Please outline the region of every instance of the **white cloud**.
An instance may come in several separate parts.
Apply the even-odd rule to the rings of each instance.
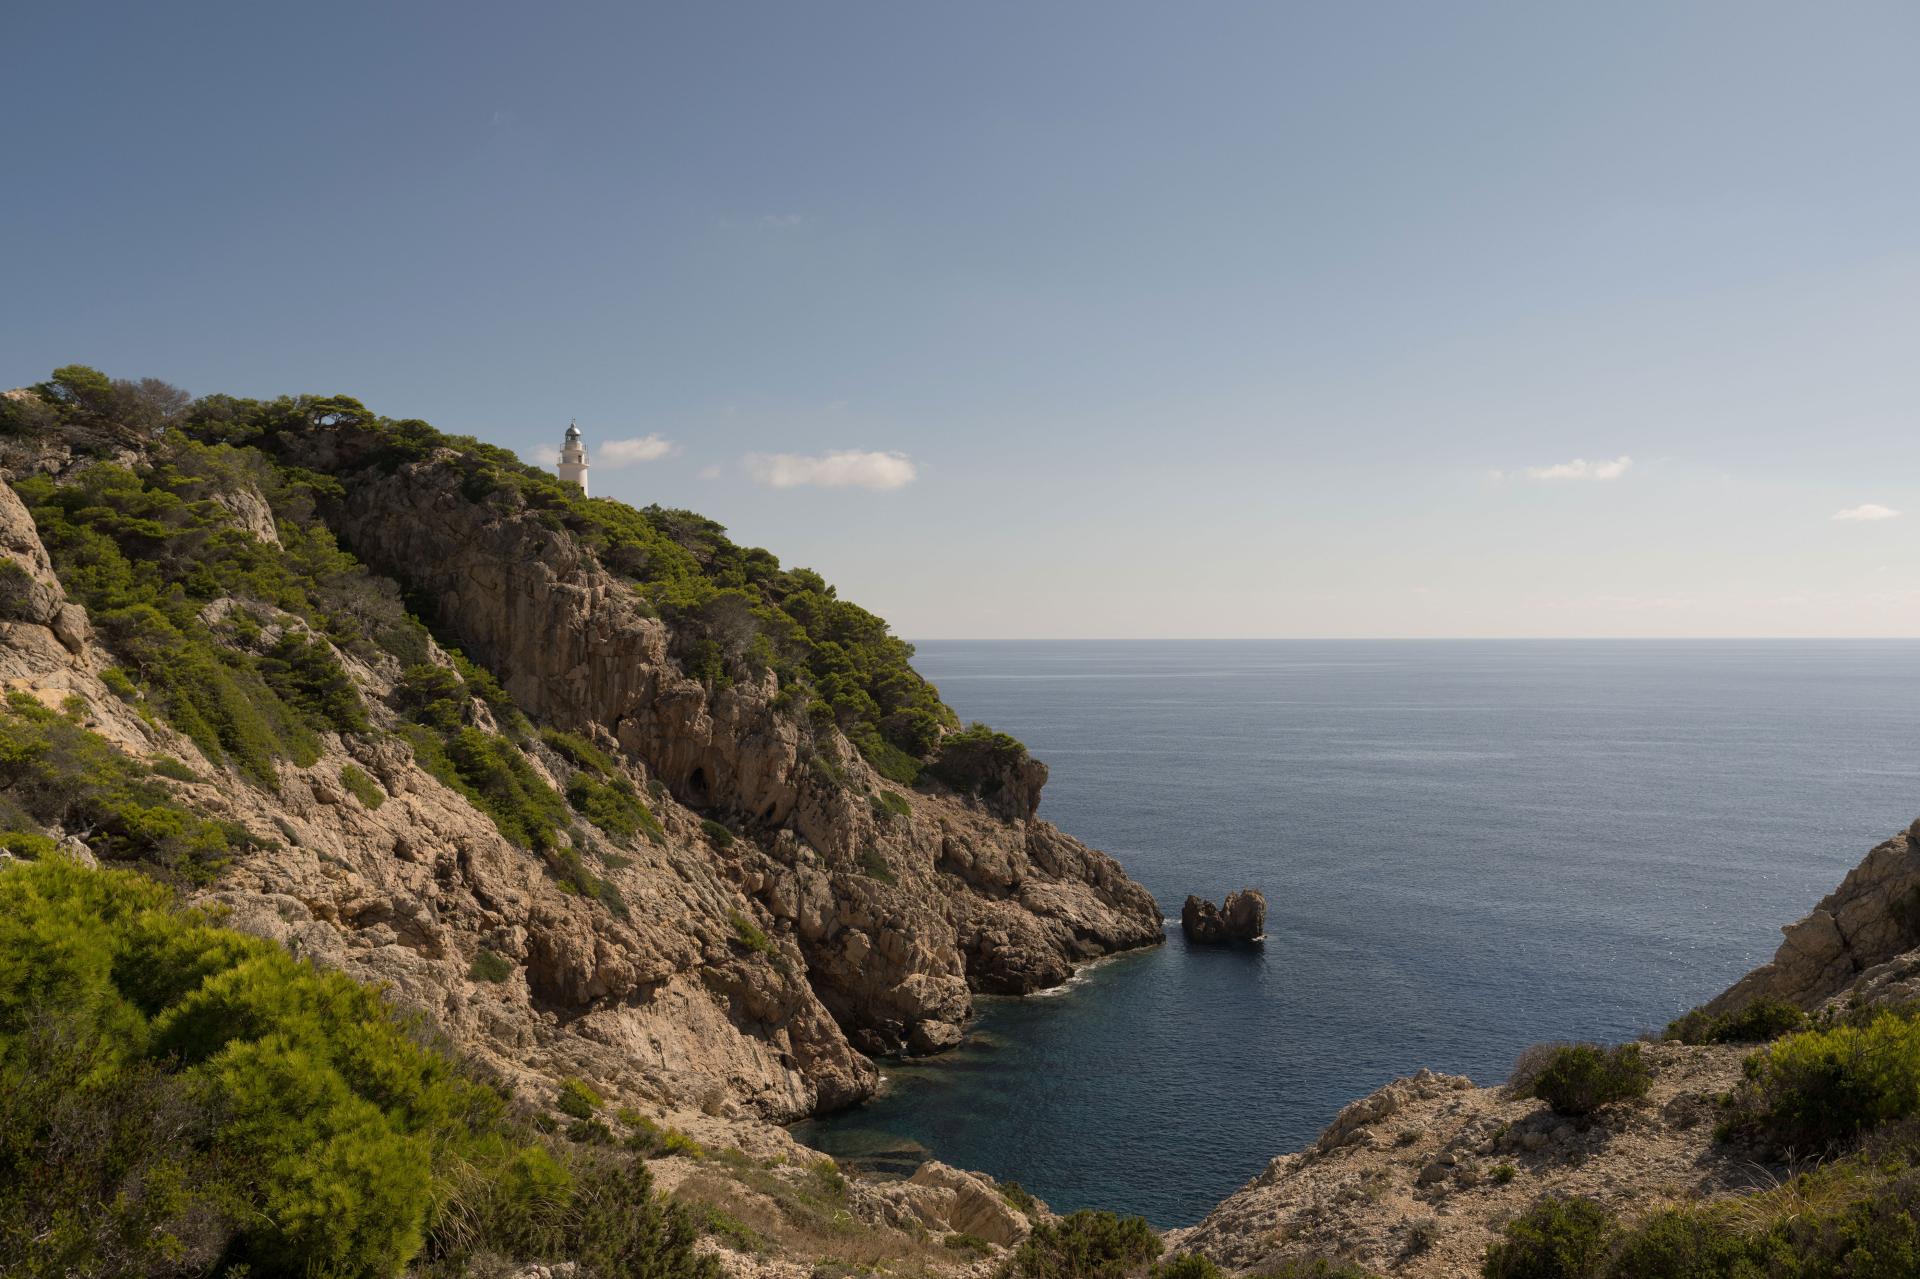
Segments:
[[[1831,520],[1859,522],[1877,521],[1895,518],[1901,513],[1881,504],[1867,503],[1858,506],[1842,509],[1831,516]]]
[[[1533,480],[1582,480],[1607,481],[1620,478],[1632,466],[1632,459],[1625,455],[1609,461],[1589,461],[1583,458],[1576,458],[1571,461],[1552,465],[1526,468],[1526,475]]]
[[[533,448],[531,455],[534,461],[541,465],[551,467],[557,465],[559,460],[558,450],[549,445],[541,445]]]
[[[656,434],[646,436],[604,441],[596,445],[588,443],[590,461],[612,469],[657,460],[675,453],[677,446]]]
[[[854,487],[876,490],[895,490],[911,483],[917,476],[917,466],[903,453],[891,452],[840,450],[817,456],[804,456],[788,454],[750,454],[742,460],[746,471],[756,482],[775,488],[810,486],[833,488]]]

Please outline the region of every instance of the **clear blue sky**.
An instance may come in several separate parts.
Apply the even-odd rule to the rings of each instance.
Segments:
[[[0,384],[22,384],[69,360],[240,395],[338,391],[532,454],[577,417],[595,451],[596,493],[692,507],[838,583],[910,636],[1920,634],[1920,8],[1910,4],[717,3],[657,5],[182,4],[17,5],[7,21],[0,255]]]

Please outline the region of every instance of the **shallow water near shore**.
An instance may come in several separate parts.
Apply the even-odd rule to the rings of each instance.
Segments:
[[[795,1135],[854,1163],[903,1174],[928,1155],[1020,1182],[1060,1210],[1094,1206],[1144,1215],[1158,1227],[1189,1224],[1276,1155],[1310,1142],[1344,1103],[1422,1064],[1496,1082],[1522,1047],[1547,1038],[1623,1038],[1660,1025],[1771,955],[1781,925],[1800,916],[1876,843],[1920,815],[1920,641],[1543,641],[973,642],[921,642],[916,663],[960,713],[1020,736],[1052,769],[1040,814],[1117,857],[1173,917],[1185,895],[1259,886],[1269,899],[1268,943],[1255,950],[1188,949],[1174,926],[1164,947],[1093,966],[1058,997],[984,1001],[964,1046],[930,1062],[886,1062],[884,1095],[851,1113],[797,1127]]]

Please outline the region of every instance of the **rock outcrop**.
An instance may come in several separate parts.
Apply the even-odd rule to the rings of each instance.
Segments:
[[[1263,940],[1265,932],[1266,900],[1258,890],[1247,888],[1228,894],[1222,907],[1216,907],[1209,901],[1190,894],[1184,902],[1181,917],[1182,934],[1192,943],[1204,945],[1252,944]]]
[[[1392,1083],[1345,1108],[1313,1147],[1280,1157],[1193,1227],[1167,1233],[1168,1252],[1197,1251],[1231,1272],[1268,1270],[1288,1261],[1333,1257],[1357,1263],[1380,1276],[1462,1279],[1478,1275],[1485,1251],[1505,1223],[1544,1196],[1587,1196],[1619,1211],[1632,1212],[1645,1205],[1752,1188],[1769,1180],[1745,1153],[1714,1142],[1715,1097],[1738,1082],[1745,1049],[1658,1044],[1643,1050],[1653,1074],[1651,1093],[1636,1106],[1606,1111],[1577,1123],[1558,1117],[1542,1102],[1426,1070]]]
[[[1920,820],[1907,830],[1877,845],[1805,918],[1783,928],[1784,939],[1770,962],[1754,970],[1704,1007],[1713,1014],[1734,1010],[1763,997],[1784,1000],[1812,1010],[1846,992],[1870,970],[1893,961],[1920,946]]]

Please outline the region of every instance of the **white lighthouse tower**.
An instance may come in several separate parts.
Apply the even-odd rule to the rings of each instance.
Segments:
[[[574,484],[579,488],[583,497],[589,495],[588,480],[589,463],[581,434],[576,424],[570,422],[556,468],[558,478],[563,482]]]

